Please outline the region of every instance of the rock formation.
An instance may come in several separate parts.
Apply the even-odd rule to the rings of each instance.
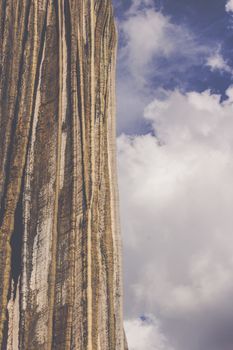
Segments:
[[[0,346],[2,350],[60,350],[122,350],[126,347],[123,330],[122,311],[121,255],[121,244],[119,230],[115,154],[115,103],[114,99],[116,35],[111,0],[0,0],[0,302]]]

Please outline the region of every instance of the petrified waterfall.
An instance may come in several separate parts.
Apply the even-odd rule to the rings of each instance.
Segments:
[[[115,154],[115,103],[114,99],[116,35],[111,0],[0,0],[0,302],[0,346],[2,350],[58,350],[122,350],[126,347],[123,330],[122,311],[121,259],[121,244],[119,230]]]

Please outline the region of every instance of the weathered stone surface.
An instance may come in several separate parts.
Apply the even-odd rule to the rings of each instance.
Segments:
[[[116,33],[110,0],[0,0],[0,243],[0,345],[2,350],[28,350],[33,349],[124,350],[125,342],[122,321],[121,245],[119,230],[115,154],[115,104],[114,100]]]

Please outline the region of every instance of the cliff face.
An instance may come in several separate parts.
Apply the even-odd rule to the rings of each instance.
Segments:
[[[56,349],[99,350],[121,350],[125,348],[122,320],[121,252],[118,217],[118,201],[116,184],[114,98],[116,33],[110,0],[0,0],[0,243],[0,346],[2,350]]]

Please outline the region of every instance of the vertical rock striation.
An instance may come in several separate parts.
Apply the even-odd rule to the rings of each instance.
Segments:
[[[121,249],[119,230],[115,154],[115,103],[114,98],[116,33],[110,0],[0,0],[0,346],[2,350],[72,349],[79,350],[124,350],[125,344],[122,321]]]

